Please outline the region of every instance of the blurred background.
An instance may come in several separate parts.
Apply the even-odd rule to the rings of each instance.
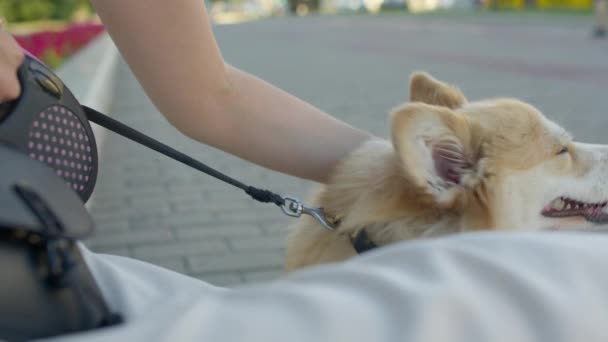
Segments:
[[[314,14],[327,15],[354,14],[364,14],[373,15],[390,13],[415,14],[438,12],[468,12],[519,13],[524,15],[534,12],[570,14],[587,17],[591,25],[601,26],[601,18],[593,24],[592,13],[596,7],[595,3],[601,3],[599,7],[605,7],[604,1],[586,0],[227,0],[206,0],[214,22],[222,24],[279,16],[293,15],[302,16]],[[59,65],[62,58],[76,50],[92,36],[99,32],[101,25],[97,19],[92,5],[86,0],[0,0],[0,17],[7,21],[12,32],[20,37],[28,50],[32,51],[37,55],[45,55],[49,63]],[[30,35],[50,32],[57,33],[48,37],[25,39]],[[75,25],[80,30],[74,30]]]
[[[97,21],[92,7],[88,1],[80,0],[0,0],[0,16],[7,24],[7,29],[15,35],[19,43],[28,51],[44,61],[50,66],[56,68],[69,56],[82,47],[103,30],[103,26]]]
[[[431,73],[437,78],[459,86],[470,100],[494,97],[516,97],[534,105],[574,134],[577,140],[608,144],[608,40],[604,40],[606,25],[606,0],[417,0],[236,0],[207,2],[216,36],[226,61],[272,83],[348,123],[382,137],[388,137],[387,114],[391,108],[408,100],[408,75],[420,69]],[[88,206],[98,227],[94,235],[85,242],[93,251],[136,258],[220,285],[236,286],[279,278],[288,226],[294,222],[274,206],[255,203],[238,190],[101,129],[96,131],[101,168],[95,193]],[[264,169],[188,139],[171,127],[141,90],[87,1],[73,0],[0,0],[0,15],[23,47],[53,67],[80,100],[248,184],[305,199],[315,184]]]

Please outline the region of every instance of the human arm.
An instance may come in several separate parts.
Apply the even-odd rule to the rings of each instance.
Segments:
[[[368,133],[354,128],[334,118],[311,105],[244,71],[225,63],[213,34],[204,2],[199,0],[184,0],[177,2],[158,0],[92,0],[94,5],[108,31],[138,80],[155,105],[178,130],[192,138],[268,168],[303,178],[323,182],[336,163],[369,137]]]
[[[12,100],[13,100],[19,96],[20,92],[20,85],[17,76],[17,70],[24,58],[24,52],[12,36],[7,32],[1,30],[2,24],[0,19],[0,104]]]

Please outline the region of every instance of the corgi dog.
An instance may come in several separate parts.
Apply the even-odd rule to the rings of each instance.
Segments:
[[[531,105],[512,98],[499,98],[469,102],[458,88],[438,80],[423,72],[416,72],[410,78],[410,101],[392,110],[390,114],[390,140],[375,138],[363,144],[337,165],[328,183],[319,188],[312,202],[323,209],[336,226],[333,231],[325,229],[311,217],[300,218],[288,236],[284,269],[289,271],[316,264],[341,261],[357,254],[357,243],[380,246],[403,240],[432,237],[461,232],[487,230],[555,230],[589,228],[608,222],[608,146],[576,143],[570,134]]]

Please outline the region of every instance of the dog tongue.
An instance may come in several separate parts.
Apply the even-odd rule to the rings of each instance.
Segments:
[[[542,210],[543,213],[547,213],[552,211],[556,211],[555,210],[552,204],[550,203],[546,205]]]

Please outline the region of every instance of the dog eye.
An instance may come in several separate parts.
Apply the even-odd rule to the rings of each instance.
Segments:
[[[568,148],[566,147],[562,147],[557,154],[559,155],[563,154],[568,153]]]

